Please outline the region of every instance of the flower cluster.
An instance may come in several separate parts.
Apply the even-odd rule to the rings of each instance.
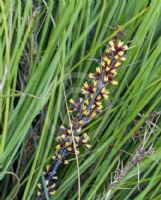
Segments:
[[[90,83],[85,82],[81,90],[82,90],[82,95],[84,95],[84,98],[80,98],[77,102],[72,99],[69,101],[72,105],[71,112],[74,117],[74,120],[78,122],[77,126],[81,125],[84,125],[89,122],[92,118],[94,118],[101,112],[103,108],[102,101],[108,99],[109,91],[105,87],[109,84],[117,85],[119,83],[114,79],[117,72],[118,68],[121,64],[123,60],[124,62],[126,59],[124,55],[126,50],[128,49],[127,45],[123,45],[125,44],[119,40],[113,40],[109,42],[109,47],[106,49],[101,61],[100,66],[97,67],[95,72],[94,73],[90,73],[89,76],[92,80],[91,79]]]
[[[84,147],[88,148],[91,146],[87,143],[89,142],[89,138],[87,134],[85,133],[82,135],[78,135],[82,129],[74,130],[71,128],[66,128],[62,126],[61,127],[61,132],[62,132],[61,136],[58,136],[57,139],[58,144],[57,144],[56,148],[56,152],[54,158],[55,159],[59,160],[64,164],[68,164],[67,160],[65,160],[62,156],[62,149],[66,149],[67,152],[71,154],[79,154],[79,150],[77,149],[81,146],[85,146]],[[74,136],[74,140],[73,142],[73,138]],[[75,145],[74,147],[74,143],[75,141]],[[77,134],[74,133],[76,132]]]
[[[43,173],[45,181],[46,190],[47,190],[49,196],[51,196],[55,194],[55,188],[56,184],[54,182],[55,178],[56,180],[57,178],[56,176],[52,176],[52,179],[51,176],[52,166],[50,165],[46,165],[46,167]],[[44,187],[42,183],[38,183],[37,185],[38,189],[37,191],[36,200],[45,200],[45,196]]]
[[[82,97],[77,100],[69,99],[70,107],[70,116],[72,124],[66,128],[62,126],[60,127],[61,133],[56,137],[57,143],[56,150],[53,158],[53,162],[52,166],[48,170],[46,176],[45,174],[46,186],[49,196],[55,193],[50,190],[55,188],[55,184],[50,184],[53,183],[53,176],[56,174],[57,170],[61,164],[68,164],[67,157],[74,154],[79,154],[79,148],[81,147],[90,148],[89,142],[89,138],[87,134],[82,132],[83,127],[101,113],[103,109],[103,101],[108,99],[109,92],[107,88],[106,88],[108,84],[118,85],[117,80],[114,80],[116,74],[119,66],[121,65],[122,61],[125,61],[126,59],[124,55],[128,47],[122,42],[116,38],[109,42],[109,46],[105,51],[102,57],[102,60],[99,66],[97,67],[95,72],[89,74],[90,81],[84,83],[81,90],[82,92]],[[41,184],[37,184],[39,188],[37,196],[37,200],[42,200],[44,197],[44,191]]]

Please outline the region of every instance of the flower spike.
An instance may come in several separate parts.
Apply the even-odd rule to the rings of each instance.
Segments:
[[[109,93],[107,86],[110,84],[114,85],[118,85],[118,83],[115,79],[118,69],[122,62],[126,60],[125,55],[125,51],[129,48],[124,43],[116,37],[115,39],[110,41],[108,47],[105,51],[102,57],[102,61],[96,69],[94,73],[89,74],[90,81],[84,83],[81,90],[82,92],[82,97],[77,100],[69,99],[70,107],[70,116],[72,124],[68,127],[60,126],[60,132],[56,139],[57,143],[55,152],[53,157],[52,164],[46,166],[44,173],[46,186],[46,189],[49,195],[50,196],[55,194],[55,188],[56,186],[53,180],[58,169],[62,164],[68,164],[67,158],[74,155],[78,155],[81,151],[81,147],[89,149],[91,145],[89,143],[90,140],[87,134],[82,132],[83,127],[96,117],[102,112],[103,108],[103,101],[108,99]],[[38,188],[36,196],[36,200],[42,200],[45,196],[44,187],[40,182],[37,186]]]

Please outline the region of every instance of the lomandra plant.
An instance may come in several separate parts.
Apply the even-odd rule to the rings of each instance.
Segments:
[[[156,121],[154,130],[145,147],[145,152],[140,151],[140,137],[137,137],[136,131],[144,122],[152,111],[161,112],[161,39],[160,35],[161,21],[161,2],[154,0],[131,1],[107,0],[98,1],[90,0],[62,0],[58,1],[48,0],[10,0],[6,1],[0,0],[0,125],[0,200],[30,200],[34,199],[57,200],[95,200],[108,195],[110,192],[109,198],[113,200],[123,199],[124,200],[161,199],[161,185],[160,180],[161,162],[161,120]],[[102,56],[102,62],[94,72],[95,63],[90,58],[98,58],[99,52],[108,41],[121,29],[125,29],[126,36],[121,40],[130,42],[127,59],[123,66],[111,69],[113,63],[107,59],[111,57],[116,65],[121,57],[121,52],[116,52],[115,58],[107,52]],[[75,88],[81,88],[83,76],[78,80],[79,73],[84,75],[91,72],[87,81],[82,87],[82,93],[76,101]],[[136,158],[139,162],[134,162],[132,168],[127,168],[129,161],[128,153]],[[107,46],[112,54],[116,48],[113,42]],[[146,154],[152,144],[155,150],[153,154]],[[117,24],[122,24],[116,32],[109,27],[113,27]],[[68,110],[68,117],[62,120],[64,112]],[[119,160],[120,164],[121,174],[117,174]],[[116,70],[120,69],[117,78],[114,78]],[[120,81],[118,86],[113,86],[116,80]],[[37,143],[37,148],[34,147],[34,137]],[[112,176],[114,184],[110,188]],[[65,102],[69,109],[64,109]],[[71,96],[66,98],[69,90]],[[138,173],[140,190],[138,190]],[[68,106],[67,99],[72,103]],[[117,37],[113,41],[122,39]],[[146,132],[141,130],[142,135]],[[60,131],[57,133],[58,126]]]
[[[81,90],[81,97],[76,100],[70,99],[69,101],[70,105],[69,116],[69,127],[60,126],[60,133],[56,139],[57,143],[53,158],[49,165],[46,166],[42,177],[42,182],[38,183],[38,190],[35,199],[38,200],[43,200],[47,196],[51,196],[55,194],[55,188],[56,186],[55,179],[57,179],[57,172],[59,168],[68,163],[68,158],[75,156],[77,160],[82,147],[89,149],[91,145],[89,144],[90,140],[88,135],[83,131],[84,128],[90,121],[95,119],[103,111],[104,105],[104,101],[107,100],[110,92],[107,88],[109,84],[115,85],[119,84],[115,79],[118,69],[122,62],[126,60],[125,53],[128,48],[126,44],[120,40],[120,33],[118,33],[114,39],[110,41],[102,57],[102,61],[101,62],[94,73],[90,73],[89,76],[90,80],[84,83]]]

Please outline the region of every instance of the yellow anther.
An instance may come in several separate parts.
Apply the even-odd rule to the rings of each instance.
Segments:
[[[124,57],[122,57],[121,60],[124,61],[127,59]]]
[[[51,158],[54,160],[55,160],[56,156],[55,155]]]
[[[102,64],[100,65],[105,66],[105,62],[104,61],[100,63]]]
[[[66,159],[64,162],[64,164],[68,164],[69,163]]]
[[[101,106],[100,105],[97,109],[99,110],[97,111],[101,111],[103,107]]]
[[[50,169],[50,165],[46,165],[46,170],[48,173]]]
[[[66,135],[64,134],[60,136],[62,137],[60,138],[65,139]]]
[[[103,59],[107,64],[108,65],[110,65],[111,61],[111,59],[109,59],[109,58],[105,56]]]
[[[103,104],[100,102],[96,102],[97,107],[98,106],[101,106]]]
[[[102,68],[98,67],[96,68],[96,72],[100,74],[101,73],[101,69]]]
[[[108,48],[104,51],[107,53],[109,53],[109,49]]]
[[[41,192],[39,190],[37,193],[37,196],[40,196],[41,194]]]
[[[41,183],[38,183],[37,185],[40,190],[42,186]]]
[[[104,76],[104,82],[108,82],[108,77],[106,76]]]
[[[82,110],[85,111],[87,107],[84,105],[83,104]]]
[[[121,63],[120,62],[116,62],[115,67],[117,67],[121,65]]]
[[[91,112],[87,111],[86,114],[87,115]]]
[[[123,46],[123,42],[122,41],[118,41],[118,45],[117,43],[118,48],[122,47]]]
[[[61,129],[65,129],[65,128],[62,124],[60,127]]]
[[[107,73],[110,69],[109,67],[106,67],[105,71],[106,70]]]
[[[124,52],[123,51],[119,51],[118,54],[119,56],[123,56],[124,54]]]
[[[55,195],[56,191],[50,191],[49,194],[52,195],[50,196]]]
[[[87,98],[85,101],[86,106],[87,105],[89,105],[89,100]]]
[[[74,104],[75,102],[72,98],[71,100],[70,98],[69,103]]]
[[[94,103],[92,106],[91,104],[91,109],[94,109],[95,107]]]
[[[57,145],[56,148],[58,150],[60,150],[61,146],[59,145]]]
[[[84,137],[89,139],[89,137],[85,132],[83,135]]]
[[[119,56],[117,55],[114,57],[117,61],[119,58]]]
[[[87,139],[83,139],[82,142],[83,143],[87,143],[89,141]]]
[[[114,47],[114,43],[115,42],[111,41],[109,43],[112,48]]]
[[[106,89],[104,86],[101,91],[103,93],[109,94],[110,92],[107,90]]]
[[[97,81],[93,81],[93,86],[96,87],[97,85]]]
[[[82,88],[82,90],[81,88],[82,94],[87,94],[88,92]]]
[[[79,122],[80,125],[83,125],[84,123],[83,119],[82,121],[81,119]]]
[[[61,154],[57,154],[59,155],[57,156],[60,161],[62,157]]]
[[[86,82],[83,84],[84,88],[88,89],[89,87],[88,83]]]
[[[96,78],[95,77],[94,73],[90,73],[88,76],[90,77],[88,78],[94,79],[92,78]]]
[[[86,111],[82,111],[82,114],[85,115],[86,115]]]
[[[78,143],[79,140],[79,136],[76,136],[75,139]]]
[[[95,92],[96,92],[96,87],[92,88],[92,91]]]
[[[123,47],[125,51],[128,49],[128,46],[126,45],[124,46]]]
[[[87,144],[85,145],[89,150],[91,147],[91,145]]]
[[[116,73],[116,69],[114,69],[110,71],[113,75],[114,74]]]
[[[66,149],[69,151],[72,151],[72,148],[70,147]]]
[[[118,85],[118,82],[114,80],[111,82],[113,85]]]
[[[67,130],[68,134],[72,134],[72,129],[69,129]]]
[[[91,116],[92,117],[94,117],[98,114],[95,112],[93,112]]]
[[[67,147],[71,145],[71,143],[69,142],[65,142],[65,146]]]
[[[45,181],[46,185],[47,187],[49,183],[49,180],[47,180]]]
[[[102,98],[101,95],[98,95],[96,99],[99,100],[103,99]]]

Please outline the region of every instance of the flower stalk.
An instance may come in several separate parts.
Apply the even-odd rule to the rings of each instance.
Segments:
[[[114,79],[117,73],[118,69],[122,62],[126,60],[125,55],[126,50],[129,48],[125,44],[116,37],[116,38],[109,42],[109,44],[102,57],[102,60],[99,66],[97,67],[95,72],[89,74],[90,81],[84,83],[81,90],[83,96],[79,98],[76,101],[72,99],[69,100],[70,105],[70,113],[71,123],[69,127],[60,126],[61,133],[56,137],[57,143],[56,150],[52,160],[51,164],[46,166],[44,173],[45,181],[46,185],[46,189],[50,197],[55,193],[55,185],[54,181],[56,173],[60,166],[64,164],[68,164],[67,160],[68,156],[78,154],[80,153],[79,149],[82,147],[89,149],[90,147],[89,140],[89,136],[85,133],[82,134],[82,130],[86,124],[87,124],[92,120],[96,118],[103,110],[103,101],[108,99],[109,93],[107,86],[108,84],[116,85],[119,83]],[[40,182],[38,185],[38,189],[36,197],[36,200],[45,200],[45,194],[43,185]],[[74,136],[74,141],[72,140]]]

